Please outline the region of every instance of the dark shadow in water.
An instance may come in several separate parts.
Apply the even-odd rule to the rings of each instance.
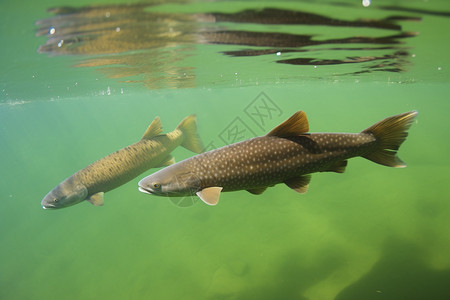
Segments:
[[[450,299],[450,270],[431,270],[424,262],[426,257],[417,246],[413,245],[393,239],[385,244],[385,248],[381,258],[373,267],[370,271],[356,282],[339,293],[335,300],[356,300],[363,299],[367,300],[376,299],[397,300],[401,299],[416,300],[430,299],[437,300],[445,300]]]
[[[273,60],[278,63],[296,65],[318,65],[325,66],[349,64],[362,66],[352,74],[366,73],[376,71],[399,72],[406,68],[408,51],[402,44],[403,39],[415,36],[413,33],[403,32],[397,21],[417,21],[421,18],[404,16],[396,16],[375,20],[343,20],[313,13],[274,8],[248,9],[233,13],[213,12],[209,13],[189,14],[158,12],[148,11],[159,3],[144,3],[142,4],[95,6],[77,8],[67,7],[52,8],[48,11],[56,15],[51,18],[37,21],[37,36],[47,36],[47,42],[40,46],[38,51],[52,55],[82,55],[91,57],[81,62],[77,66],[101,68],[102,72],[113,78],[129,78],[129,81],[140,81],[150,88],[175,87],[195,87],[193,66],[183,65],[184,59],[190,55],[195,55],[195,45],[202,44],[236,46],[235,50],[219,51],[231,57],[246,56],[256,56],[281,53],[289,53],[289,58],[281,58],[274,55]],[[342,38],[319,40],[315,38],[315,34],[301,34],[267,31],[271,25],[319,25],[331,28],[362,28],[383,29],[375,36],[350,36]],[[237,30],[235,24],[232,29],[228,29],[232,23],[264,24],[259,31]],[[355,52],[355,55],[342,57],[341,53]],[[386,30],[395,31],[395,34],[385,34]],[[242,50],[242,46],[251,48]],[[322,47],[330,44],[329,48]],[[326,27],[323,34],[327,34]]]
[[[317,260],[312,262],[300,252],[291,252],[286,254],[278,269],[274,272],[268,273],[265,279],[267,280],[262,286],[258,286],[244,290],[239,292],[239,294],[229,298],[240,300],[286,299],[307,299],[302,294],[304,291],[331,276],[334,272],[345,264],[345,258],[340,250],[332,249],[322,249],[314,256]]]
[[[357,281],[343,289],[334,299],[339,300],[367,300],[376,299],[397,300],[401,299],[410,300],[422,300],[426,299],[441,300],[450,300],[450,270],[432,270],[424,263],[427,258],[418,246],[398,239],[388,239],[381,253],[381,257],[370,270]],[[228,295],[228,299],[246,299],[250,300],[275,299],[307,299],[302,295],[308,289],[327,280],[342,268],[347,268],[346,254],[338,248],[327,248],[319,251],[312,260],[307,258],[301,251],[292,251],[286,254],[278,269],[267,274],[261,286],[255,286],[239,291],[239,294]],[[211,299],[221,299],[216,295],[212,295]],[[246,281],[245,275],[239,280]]]

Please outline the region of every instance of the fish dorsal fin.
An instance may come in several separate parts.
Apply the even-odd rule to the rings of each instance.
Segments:
[[[347,160],[342,160],[344,161],[338,161],[334,163],[327,169],[325,171],[340,173],[344,173],[348,162]]]
[[[104,204],[103,197],[104,193],[103,192],[99,192],[99,193],[94,194],[87,198],[87,201],[96,206],[103,206]]]
[[[162,133],[163,129],[162,130],[162,125],[161,121],[159,117],[156,117],[149,126],[141,139],[145,139],[148,140]]]
[[[303,175],[301,176],[289,179],[288,180],[284,182],[287,186],[299,193],[302,194],[306,193],[308,189],[311,178],[311,175]]]
[[[199,191],[196,193],[199,198],[205,203],[212,206],[217,204],[219,200],[220,194],[223,188],[221,187],[208,187]]]
[[[262,194],[267,188],[268,187],[264,187],[262,188],[258,188],[246,190],[252,194],[257,195],[258,195]]]
[[[306,113],[302,111],[297,111],[288,119],[270,131],[266,136],[288,137],[293,136],[297,136],[301,134],[309,132],[309,126],[307,118]]]

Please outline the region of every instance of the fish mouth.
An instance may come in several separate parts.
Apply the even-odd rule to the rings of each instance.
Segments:
[[[41,204],[42,208],[46,210],[58,209],[57,208],[57,207],[53,205],[45,204]]]
[[[159,191],[156,191],[150,188],[147,188],[140,186],[138,188],[139,191],[144,193],[147,194],[159,196],[169,196],[169,194],[167,193],[163,193]]]
[[[147,194],[154,194],[154,192],[152,190],[144,188],[140,186],[138,187],[139,191]]]

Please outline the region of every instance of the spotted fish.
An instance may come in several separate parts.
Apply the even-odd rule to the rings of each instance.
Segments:
[[[349,158],[360,156],[379,164],[399,168],[407,166],[396,155],[397,151],[408,135],[407,131],[417,115],[416,111],[409,112],[389,117],[358,133],[351,134],[343,133],[308,133],[309,127],[306,115],[303,111],[298,111],[288,119],[264,136],[250,139],[197,155],[163,169],[139,181],[139,188],[141,192],[163,196],[183,196],[197,194],[206,204],[213,205],[217,204],[221,192],[241,190],[246,190],[254,194],[261,194],[269,187],[282,183],[300,193],[306,193],[311,177],[311,173],[328,171],[340,173],[344,172]]]
[[[161,134],[162,130],[162,126],[159,117],[155,118],[146,131],[140,141],[117,151],[93,163],[72,175],[57,186],[44,197],[41,203],[42,207],[46,209],[51,208],[61,208],[73,205],[86,200],[97,206],[103,205],[103,194],[124,184],[151,168],[159,167],[169,165],[175,162],[170,153],[179,145],[199,154],[204,148],[197,134],[196,117],[192,115],[185,118],[174,131],[166,134]]]

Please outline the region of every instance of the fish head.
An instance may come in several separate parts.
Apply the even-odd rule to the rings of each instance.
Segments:
[[[193,172],[184,168],[180,168],[175,164],[152,174],[139,181],[139,190],[144,193],[162,196],[173,197],[195,195],[196,192],[199,191],[201,186],[199,177]]]
[[[62,208],[66,207],[71,206],[85,200],[88,195],[88,191],[86,187],[82,184],[76,181],[74,178],[70,177],[61,183],[52,190],[45,196],[41,202],[42,207],[45,209],[51,209]]]

